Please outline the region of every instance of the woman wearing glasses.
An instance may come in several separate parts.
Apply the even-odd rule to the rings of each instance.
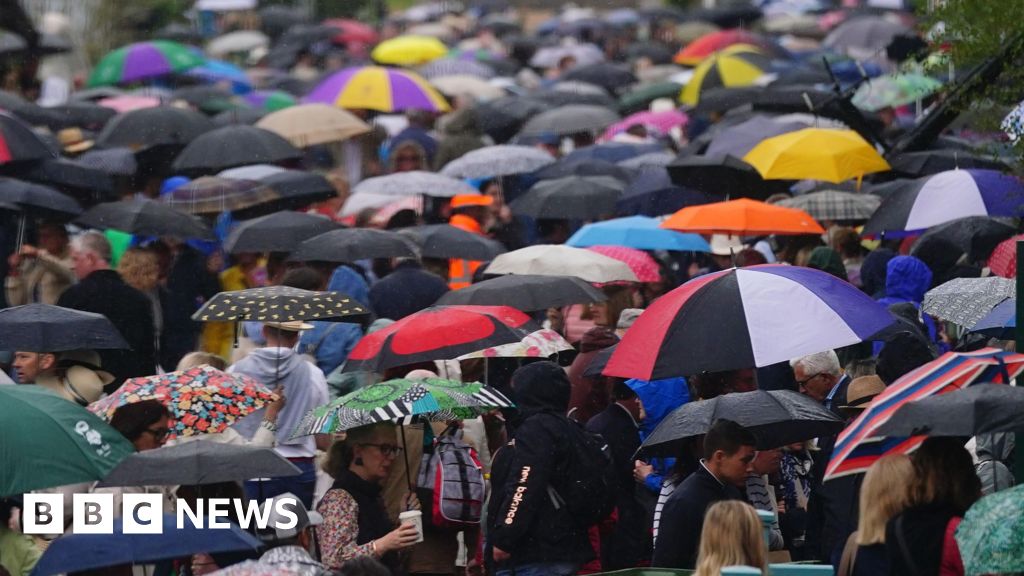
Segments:
[[[339,570],[346,561],[365,556],[377,557],[396,574],[400,563],[398,552],[416,543],[418,535],[415,525],[407,524],[396,527],[388,515],[380,492],[396,458],[401,457],[401,448],[395,445],[395,426],[387,422],[349,430],[345,441],[333,444],[323,467],[336,481],[316,508],[325,520],[317,531],[321,549],[321,561],[331,569]],[[419,503],[411,493],[408,509],[419,509]]]

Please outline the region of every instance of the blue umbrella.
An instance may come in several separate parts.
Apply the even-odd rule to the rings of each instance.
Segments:
[[[664,250],[710,252],[709,244],[701,236],[694,234],[682,233],[660,228],[659,219],[643,216],[631,216],[585,225],[574,234],[567,242],[568,246],[581,247],[598,246],[602,245],[621,246],[643,250]]]
[[[46,576],[130,564],[148,564],[183,557],[202,552],[211,553],[241,551],[257,551],[262,545],[258,539],[233,524],[227,529],[196,528],[187,519],[183,529],[177,529],[175,515],[164,514],[163,519],[163,531],[159,534],[123,534],[121,519],[114,520],[114,534],[68,534],[53,541],[40,559],[31,576]]]
[[[588,160],[597,160],[614,163],[623,161],[644,154],[663,151],[664,147],[660,144],[655,143],[645,144],[637,144],[613,142],[596,144],[576,149],[564,157],[563,161],[570,162]]]
[[[1015,335],[1016,321],[1016,299],[1008,299],[999,304],[973,326],[971,332],[980,333],[990,337],[1003,340],[1013,339]]]
[[[231,83],[233,94],[244,94],[252,91],[252,82],[241,68],[227,62],[216,60],[207,60],[204,64],[186,71],[184,75],[202,80],[211,83],[226,81]]]

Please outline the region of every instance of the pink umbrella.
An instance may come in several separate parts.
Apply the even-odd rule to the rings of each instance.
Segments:
[[[689,119],[687,115],[677,110],[666,110],[658,112],[643,111],[635,113],[607,128],[601,138],[603,140],[608,140],[634,126],[643,125],[655,130],[660,134],[667,134],[672,128],[685,126]]]
[[[640,282],[656,282],[661,280],[660,268],[656,261],[647,253],[637,249],[619,246],[592,246],[587,249],[620,261],[628,265]]]
[[[152,97],[142,96],[125,95],[102,99],[98,103],[99,105],[113,109],[119,113],[123,113],[135,110],[156,107],[161,104],[160,99]]]
[[[1016,235],[1000,243],[991,254],[987,262],[988,266],[993,273],[1004,278],[1016,278],[1016,246],[1018,241],[1024,240],[1024,235]]]

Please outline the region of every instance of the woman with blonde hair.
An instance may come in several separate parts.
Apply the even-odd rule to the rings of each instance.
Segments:
[[[838,572],[838,576],[889,574],[890,564],[886,549],[886,527],[889,520],[902,512],[909,505],[909,488],[914,476],[914,469],[909,457],[902,454],[889,454],[879,459],[868,469],[860,489],[858,529],[849,538],[844,549]]]
[[[150,301],[154,323],[154,344],[157,358],[161,357],[159,353],[164,323],[162,288],[159,283],[160,272],[158,255],[148,248],[133,247],[125,251],[118,263],[118,271],[125,283],[146,295]]]
[[[747,566],[760,569],[763,574],[767,574],[767,547],[765,542],[762,522],[752,505],[736,500],[727,500],[718,502],[709,507],[705,517],[696,566],[695,576],[718,576],[724,567],[733,566]]]

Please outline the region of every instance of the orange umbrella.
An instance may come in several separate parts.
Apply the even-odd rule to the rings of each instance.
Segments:
[[[673,214],[661,224],[661,228],[704,234],[726,234],[744,236],[767,234],[820,234],[826,232],[811,216],[802,210],[784,207],[744,198],[729,201],[686,207]]]

